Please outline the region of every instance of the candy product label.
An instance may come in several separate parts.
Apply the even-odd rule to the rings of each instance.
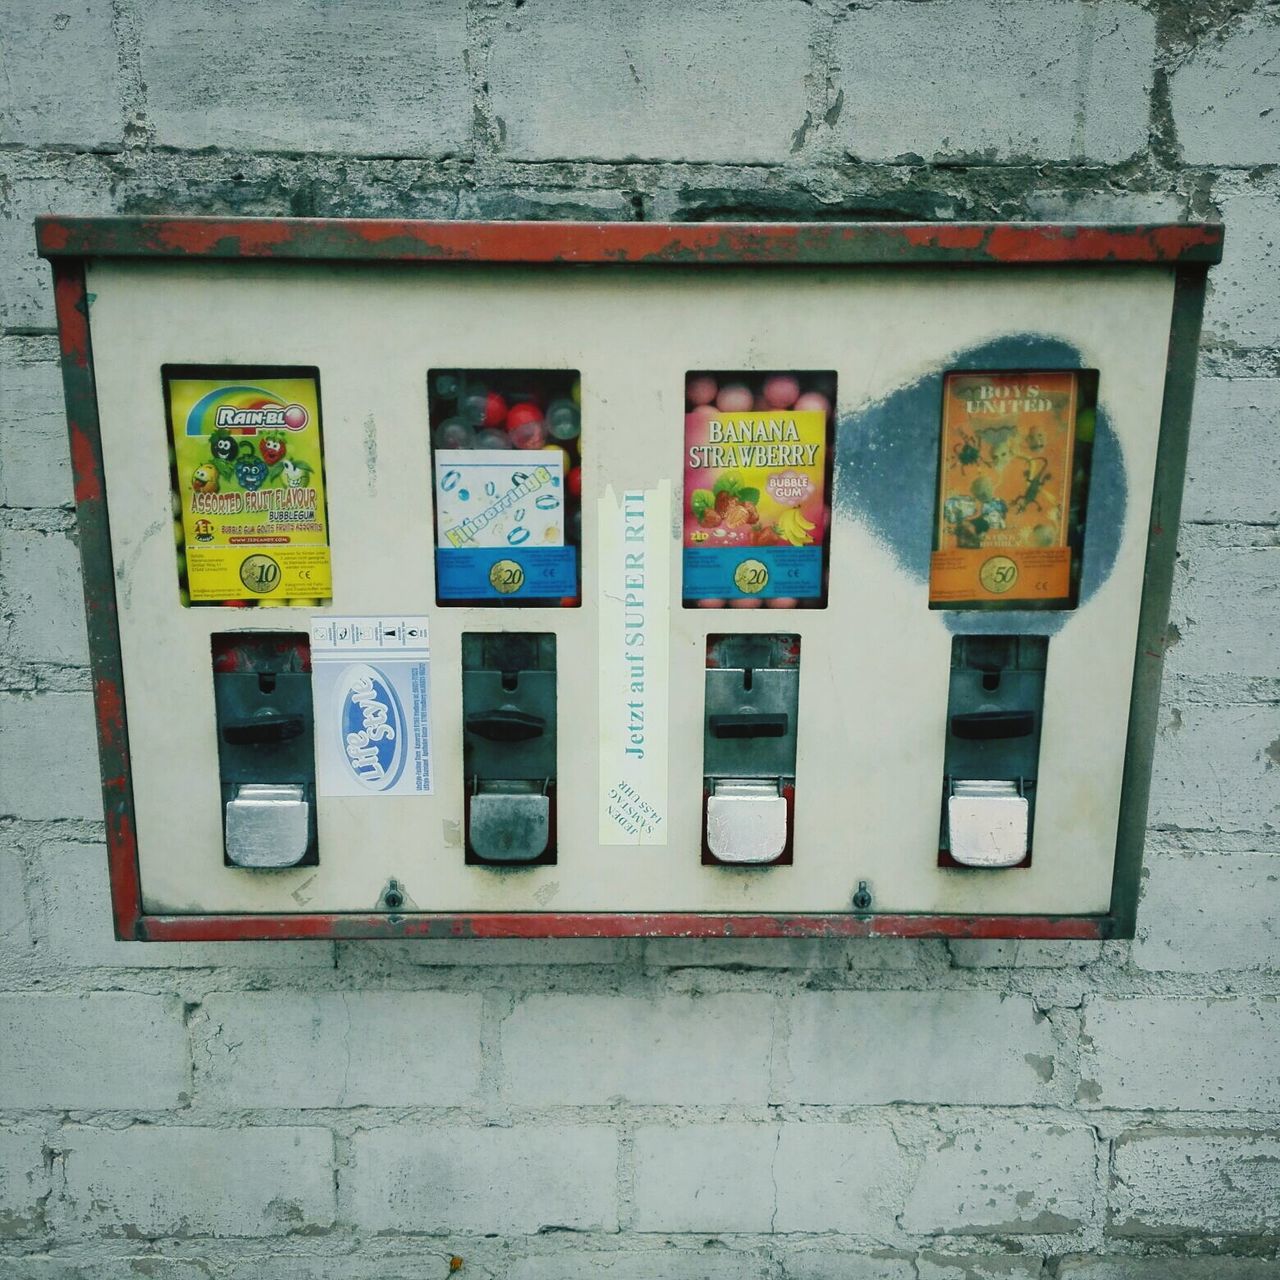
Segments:
[[[165,377],[187,585],[192,604],[234,601],[319,602],[331,598],[331,584],[318,383],[314,376],[257,377],[250,374],[237,378]]]
[[[1068,538],[1078,393],[1078,376],[1072,372],[950,373],[944,382],[939,491],[930,581],[931,605],[1001,601],[1058,602],[1070,599],[1071,553]]]
[[[437,449],[435,453],[438,593],[441,599],[516,599],[573,596],[576,592],[576,560],[574,549],[565,545],[565,454],[559,449],[532,451],[469,449]]]
[[[691,414],[686,421],[683,570],[685,599],[749,597],[811,599],[823,595],[824,488],[826,464],[826,413],[814,408]]]
[[[312,618],[311,644],[318,795],[330,797],[432,794],[428,620],[424,617],[323,617]]]

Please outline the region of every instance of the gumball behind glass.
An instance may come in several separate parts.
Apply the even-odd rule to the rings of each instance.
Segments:
[[[716,399],[719,389],[715,378],[709,375],[698,375],[687,380],[686,387],[686,398],[691,405],[696,406],[711,405]]]
[[[437,428],[435,434],[436,447],[442,449],[469,449],[475,446],[475,435],[468,423],[456,417],[445,420]]]
[[[546,435],[545,426],[541,418],[534,420],[527,420],[508,432],[511,441],[517,449],[530,450],[540,449],[546,444]]]
[[[723,412],[735,412],[750,411],[754,403],[754,397],[749,387],[743,384],[726,384],[719,391],[715,401],[717,408]]]
[[[820,392],[810,391],[799,396],[793,407],[797,410],[818,410],[829,416],[831,410],[831,404],[829,399]]]
[[[765,380],[762,392],[763,399],[767,407],[777,409],[791,408],[796,402],[800,394],[800,387],[797,379],[792,375],[775,374]]]

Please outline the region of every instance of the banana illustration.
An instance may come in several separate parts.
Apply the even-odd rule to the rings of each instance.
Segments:
[[[775,524],[780,536],[794,546],[801,546],[813,542],[810,533],[816,526],[801,515],[799,508],[786,508]]]

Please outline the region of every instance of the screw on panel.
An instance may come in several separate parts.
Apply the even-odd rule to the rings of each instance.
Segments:
[[[872,906],[873,898],[867,881],[861,880],[852,899],[852,905],[855,911],[862,912],[869,911]]]

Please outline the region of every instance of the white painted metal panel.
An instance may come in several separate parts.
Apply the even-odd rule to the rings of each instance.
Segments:
[[[1173,291],[1171,269],[740,269],[408,267],[99,261],[90,264],[94,351],[118,597],[143,897],[147,912],[367,912],[393,877],[406,889],[406,908],[433,911],[663,911],[826,912],[846,910],[859,879],[871,883],[876,911],[946,913],[1105,913],[1109,903],[1134,651]],[[670,532],[669,843],[631,847],[598,844],[597,501],[605,486],[651,489],[682,477],[684,373],[707,368],[836,370],[841,419],[983,342],[1028,332],[1071,343],[1100,375],[1099,399],[1122,449],[1128,498],[1114,571],[1050,640],[1033,865],[1005,871],[960,871],[936,866],[950,643],[946,614],[927,609],[927,589],[835,494],[829,607],[791,612],[682,610],[679,528]],[[240,627],[306,630],[311,610],[182,608],[178,602],[160,365],[167,363],[316,365],[320,370],[336,614],[430,614],[436,791],[434,795],[320,800],[320,866],[260,873],[223,866],[209,634]],[[468,610],[435,605],[426,371],[432,367],[579,368],[583,394],[583,608]],[[460,633],[486,629],[552,630],[558,635],[559,702],[558,865],[507,872],[463,865]],[[772,869],[700,865],[702,689],[707,632],[792,631],[802,636],[794,865]]]

